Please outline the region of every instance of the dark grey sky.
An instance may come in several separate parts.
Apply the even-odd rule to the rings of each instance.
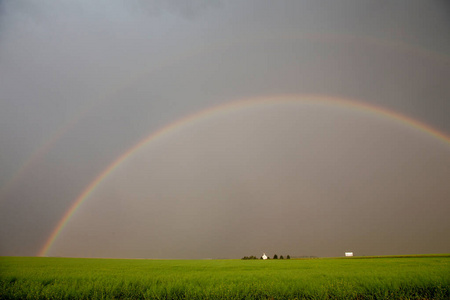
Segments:
[[[0,255],[36,255],[71,204],[94,179],[128,149],[159,128],[204,109],[241,99],[287,94],[317,94],[354,100],[399,112],[450,135],[450,6],[444,1],[264,1],[102,1],[4,1],[0,5]],[[214,115],[183,127],[140,149],[102,183],[76,213],[48,253],[52,255],[93,257],[204,258],[237,258],[248,255],[272,254],[339,256],[348,250],[363,255],[449,252],[450,215],[450,144],[395,120],[344,107],[300,103],[259,106]]]

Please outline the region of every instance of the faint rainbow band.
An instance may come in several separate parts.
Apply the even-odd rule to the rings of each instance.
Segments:
[[[160,70],[167,66],[191,57],[210,51],[231,46],[235,44],[258,42],[266,40],[304,40],[324,42],[336,41],[357,42],[362,42],[371,45],[376,45],[398,50],[431,59],[446,64],[450,64],[450,56],[421,47],[417,45],[411,45],[400,41],[390,41],[368,36],[357,36],[349,34],[337,33],[317,33],[311,34],[305,33],[301,34],[295,33],[288,33],[281,35],[269,35],[265,34],[260,36],[254,35],[250,38],[235,38],[230,40],[217,42],[199,47],[193,48],[185,52],[180,56],[173,57],[154,66],[143,72],[135,75],[117,88],[102,95],[97,97],[94,102],[83,107],[80,112],[76,114],[60,127],[42,143],[42,145],[35,149],[31,154],[4,185],[0,187],[0,205],[3,196],[11,187],[16,185],[20,178],[51,150],[57,141],[69,131],[94,107],[101,104],[105,100],[110,99],[113,95],[126,88],[153,72]]]

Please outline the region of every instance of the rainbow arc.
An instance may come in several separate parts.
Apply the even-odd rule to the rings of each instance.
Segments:
[[[148,136],[130,148],[113,162],[91,182],[73,202],[55,227],[38,254],[40,256],[48,256],[49,252],[71,218],[80,206],[85,202],[101,183],[121,165],[141,148],[150,143],[154,143],[162,137],[167,135],[189,124],[193,124],[206,118],[213,118],[218,115],[246,108],[275,105],[286,103],[309,104],[316,104],[346,108],[358,112],[372,114],[387,119],[391,120],[431,136],[444,143],[450,146],[450,137],[434,128],[422,122],[394,111],[381,107],[359,101],[348,99],[318,95],[278,95],[274,96],[254,98],[248,99],[247,98],[229,102],[224,104],[208,108],[180,119],[161,128],[153,132]]]

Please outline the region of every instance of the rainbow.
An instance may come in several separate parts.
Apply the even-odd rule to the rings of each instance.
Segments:
[[[56,130],[35,150],[32,153],[16,171],[13,175],[0,189],[0,200],[2,200],[2,196],[12,187],[16,184],[23,175],[36,164],[55,146],[56,142],[72,129],[92,110],[107,101],[120,92],[131,86],[136,82],[153,72],[156,72],[170,65],[201,52],[195,48],[194,50],[186,51],[182,56],[176,57],[160,62],[157,66],[148,69],[144,68],[145,71],[135,74],[132,76],[117,88],[108,91],[99,95],[91,102],[82,107],[80,111],[76,113],[64,123],[61,127]]]
[[[320,104],[341,107],[367,113],[392,120],[434,137],[450,146],[450,137],[430,126],[417,120],[388,109],[354,100],[339,98],[317,95],[281,95],[276,96],[247,99],[243,99],[208,108],[196,113],[187,116],[165,126],[155,131],[135,145],[130,148],[113,162],[91,182],[75,200],[60,220],[38,254],[38,256],[47,256],[50,249],[61,233],[70,219],[80,206],[84,203],[100,184],[106,178],[116,170],[118,166],[122,164],[142,147],[150,143],[156,142],[160,138],[185,126],[191,124],[222,114],[250,107],[288,103],[299,103]]]
[[[0,200],[11,187],[16,185],[20,178],[51,150],[57,141],[75,126],[90,111],[101,104],[109,98],[150,74],[175,63],[198,55],[216,50],[225,47],[229,47],[237,44],[250,43],[265,40],[306,40],[324,42],[342,41],[349,42],[357,42],[394,49],[420,56],[440,62],[449,63],[450,59],[448,55],[437,52],[415,45],[410,45],[403,42],[379,39],[374,37],[366,36],[357,36],[349,34],[337,33],[319,33],[309,34],[288,33],[281,35],[270,35],[264,34],[260,36],[253,36],[250,38],[236,38],[226,41],[221,41],[193,48],[183,52],[182,56],[176,56],[166,60],[151,68],[146,68],[141,72],[132,76],[117,88],[102,95],[82,109],[58,129],[34,151],[31,154],[12,176],[0,189]]]

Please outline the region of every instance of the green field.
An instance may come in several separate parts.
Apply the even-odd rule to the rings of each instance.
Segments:
[[[0,257],[0,299],[245,299],[450,299],[450,255],[430,256],[382,257],[333,259],[273,260],[156,260],[92,259],[16,257]]]

